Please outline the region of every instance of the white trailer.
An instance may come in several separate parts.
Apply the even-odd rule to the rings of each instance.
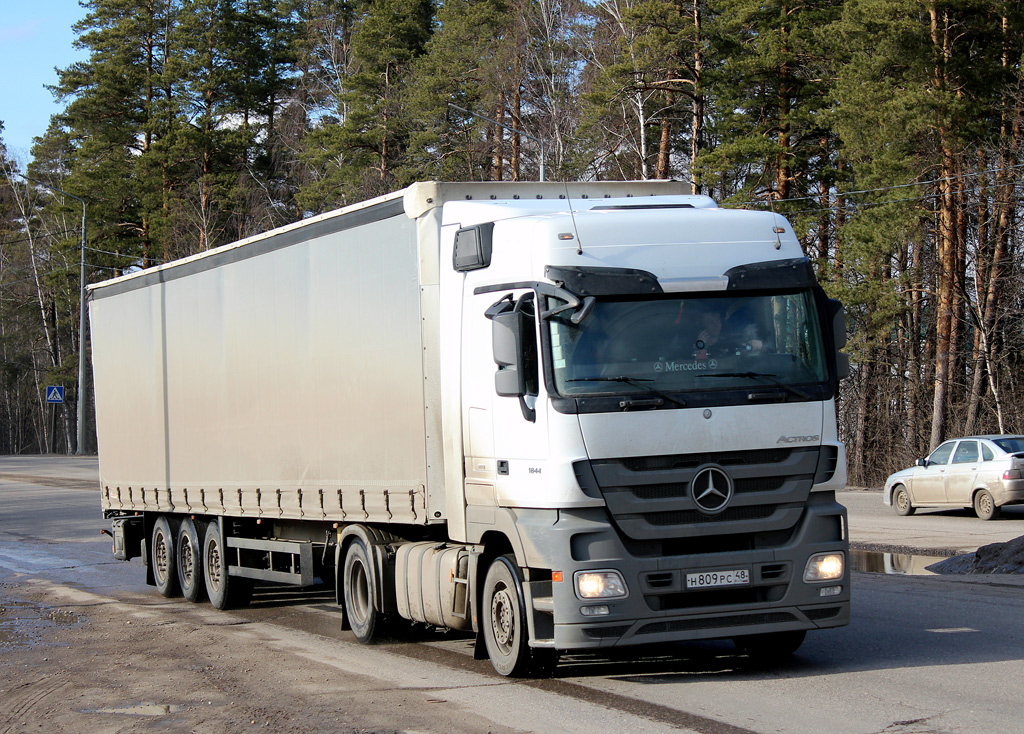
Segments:
[[[797,648],[807,630],[846,624],[849,617],[846,520],[834,492],[845,484],[845,455],[836,430],[835,397],[845,366],[842,308],[825,297],[788,223],[771,213],[725,210],[671,182],[423,184],[175,262],[93,285],[89,292],[103,512],[112,521],[118,558],[144,557],[149,579],[163,594],[210,600],[218,609],[248,602],[254,582],[335,585],[343,620],[362,642],[375,640],[384,621],[400,619],[477,632],[478,648],[502,674],[523,675],[549,668],[561,650],[728,636],[752,654],[784,653]]]

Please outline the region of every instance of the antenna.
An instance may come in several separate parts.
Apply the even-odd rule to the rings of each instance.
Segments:
[[[577,255],[583,255],[582,245],[582,241],[580,236],[575,218],[574,210],[571,201],[571,197],[567,183],[568,182],[562,182],[566,192],[566,200],[568,204],[573,227],[577,242]]]

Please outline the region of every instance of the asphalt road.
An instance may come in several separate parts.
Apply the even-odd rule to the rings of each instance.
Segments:
[[[472,661],[467,638],[423,633],[373,647],[360,646],[340,628],[330,595],[263,589],[249,609],[228,613],[160,597],[144,584],[144,570],[138,559],[126,564],[112,561],[108,539],[101,539],[94,459],[49,460],[37,457],[0,457],[0,607],[36,611],[0,616],[0,731],[242,731],[250,721],[266,730],[487,731],[695,731],[707,733],[964,734],[1023,731],[1016,692],[1024,667],[1024,590],[1017,578],[974,579],[853,573],[854,615],[850,627],[812,633],[792,661],[772,668],[756,669],[726,641],[635,650],[616,656],[578,655],[564,660],[551,681],[510,681],[496,676],[485,661]],[[852,543],[884,549],[964,549],[1024,534],[1024,514],[1007,512],[1002,520],[984,523],[963,512],[927,512],[901,519],[882,506],[878,492],[846,492],[840,498],[849,508]],[[127,668],[103,670],[107,685],[82,683],[72,672],[95,663],[75,657],[106,649]],[[194,660],[199,636],[246,662],[202,665]],[[169,669],[165,656],[147,655],[148,645],[181,636],[182,661]],[[196,703],[195,682],[213,691]],[[171,684],[184,670],[192,677],[175,688]],[[343,706],[345,715],[331,723],[330,711]],[[119,705],[109,693],[124,688]],[[91,641],[78,652],[74,639]]]

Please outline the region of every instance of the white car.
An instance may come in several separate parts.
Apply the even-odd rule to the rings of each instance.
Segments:
[[[972,507],[979,518],[988,521],[998,516],[1002,505],[1024,503],[1024,435],[993,435],[965,437],[944,442],[925,459],[918,459],[915,466],[890,475],[884,484],[883,501],[901,516],[912,515],[918,507]]]

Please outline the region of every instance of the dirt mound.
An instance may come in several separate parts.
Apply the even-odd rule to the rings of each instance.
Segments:
[[[1024,535],[1008,542],[992,544],[980,547],[976,552],[952,557],[926,567],[931,571],[944,574],[1024,574]]]

